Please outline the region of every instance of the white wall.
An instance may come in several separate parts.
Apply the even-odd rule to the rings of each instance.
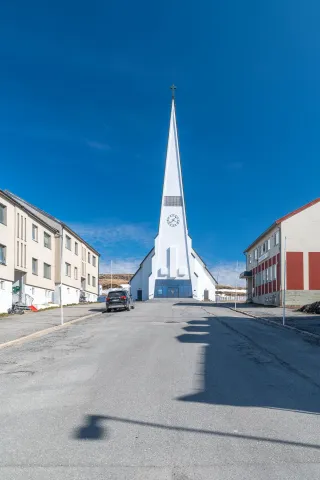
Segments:
[[[25,285],[25,293],[29,295],[33,298],[32,304],[36,306],[37,305],[45,305],[51,303],[53,303],[54,299],[54,290],[31,286],[29,285]]]
[[[12,307],[12,283],[11,281],[3,280],[0,279],[0,313],[7,313],[8,309]]]
[[[154,275],[150,276],[152,269],[152,261],[154,257],[154,250],[153,248],[145,259],[141,267],[134,277],[130,280],[131,289],[131,293],[135,301],[137,298],[137,293],[138,289],[142,288],[142,300],[148,300],[153,297],[154,287]]]
[[[215,296],[216,288],[215,283],[211,276],[207,271],[203,263],[199,258],[193,250],[191,257],[192,272],[197,275],[193,275],[192,285],[193,287],[193,297],[199,300],[204,300],[204,291],[208,289],[208,297],[210,301],[215,301]]]

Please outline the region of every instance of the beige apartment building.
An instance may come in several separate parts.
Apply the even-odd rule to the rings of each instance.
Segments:
[[[64,305],[79,302],[81,296],[88,301],[95,301],[98,296],[99,253],[64,223],[9,192],[0,190],[0,313],[7,312],[14,302],[19,300],[28,305],[38,306],[52,303],[60,304],[61,298]]]
[[[320,198],[313,201],[286,215],[277,220],[245,249],[246,261],[246,271],[242,272],[239,278],[245,278],[247,282],[248,299],[256,303],[270,305],[282,305],[285,291],[285,303],[289,306],[298,306],[320,300]]]

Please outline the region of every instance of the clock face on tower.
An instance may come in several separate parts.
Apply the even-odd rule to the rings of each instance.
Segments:
[[[168,216],[167,221],[168,225],[171,227],[175,227],[179,224],[180,220],[177,214],[172,214]]]

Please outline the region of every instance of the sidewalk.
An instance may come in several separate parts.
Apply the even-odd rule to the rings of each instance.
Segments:
[[[60,308],[56,308],[49,310],[44,310],[34,313],[32,312],[28,312],[23,315],[10,315],[6,317],[0,318],[0,344],[23,337],[50,327],[61,325]],[[93,303],[94,304],[76,305],[77,306],[64,307],[64,323],[88,315],[105,311],[105,307],[104,303],[99,304]]]
[[[286,311],[286,325],[315,334],[320,335],[320,315],[310,314],[295,311],[287,308]],[[237,310],[243,313],[246,313],[263,318],[270,319],[282,325],[283,311],[282,307],[272,307],[250,304],[241,304],[241,303],[237,305]],[[228,306],[234,309],[234,304],[229,303]]]

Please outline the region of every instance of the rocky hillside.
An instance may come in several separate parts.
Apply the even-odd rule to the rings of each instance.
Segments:
[[[118,287],[122,284],[126,284],[129,283],[130,279],[132,278],[133,274],[121,274],[116,273],[112,274],[112,286],[113,288]],[[111,288],[111,274],[100,274],[99,277],[99,284],[102,285],[103,290],[105,290]]]

